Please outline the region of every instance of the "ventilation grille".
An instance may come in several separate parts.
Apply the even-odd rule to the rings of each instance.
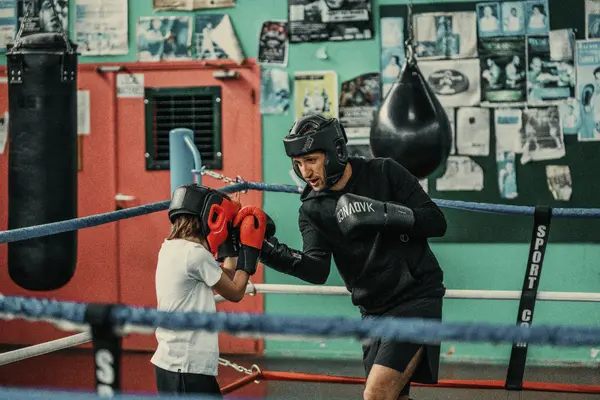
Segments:
[[[151,159],[149,165],[150,169],[169,169],[169,134],[171,130],[178,128],[186,128],[192,130],[194,134],[194,142],[200,153],[203,165],[212,169],[221,169],[220,136],[220,100],[214,90],[202,90],[199,94],[192,91],[174,93],[164,89],[160,89],[155,93],[147,93],[147,112],[146,119],[150,129],[149,135],[151,140],[147,145],[148,155]]]

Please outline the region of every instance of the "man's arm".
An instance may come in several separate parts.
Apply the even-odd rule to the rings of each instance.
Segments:
[[[383,163],[383,167],[388,177],[394,193],[394,201],[412,210],[414,218],[414,222],[411,230],[407,234],[424,237],[442,237],[446,234],[447,224],[443,212],[424,190],[416,177],[394,160],[388,159]]]
[[[260,257],[261,262],[278,271],[298,278],[307,282],[315,284],[324,284],[327,280],[330,272],[331,258],[331,251],[327,243],[320,233],[313,227],[304,215],[302,210],[300,210],[299,223],[299,228],[302,235],[303,245],[303,249],[301,252],[290,248],[286,245],[280,242],[273,236],[265,239]]]
[[[343,194],[339,199],[336,206],[336,218],[341,231],[346,237],[355,237],[367,232],[385,230],[420,237],[434,237],[443,236],[446,231],[446,223],[444,215],[423,189],[417,179],[399,164],[391,159],[386,159],[382,164],[382,172],[386,176],[391,187],[392,199],[388,201],[381,201],[350,193]]]

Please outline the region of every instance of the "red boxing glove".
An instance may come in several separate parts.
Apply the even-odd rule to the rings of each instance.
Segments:
[[[236,227],[240,226],[240,244],[262,250],[263,242],[267,227],[267,218],[265,213],[259,207],[253,206],[246,206],[238,212],[234,220],[234,226]]]

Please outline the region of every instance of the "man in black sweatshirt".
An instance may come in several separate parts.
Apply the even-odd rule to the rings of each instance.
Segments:
[[[291,157],[294,171],[308,184],[301,195],[302,204],[299,210],[299,228],[302,234],[303,250],[297,251],[279,242],[274,236],[265,240],[260,259],[266,265],[276,270],[314,284],[324,284],[329,276],[332,255],[339,272],[351,294],[353,304],[357,306],[364,317],[384,316],[441,319],[444,293],[443,273],[428,243],[428,238],[443,236],[446,230],[445,216],[423,189],[417,179],[398,163],[391,159],[377,158],[369,160],[348,157],[346,146],[347,138],[343,128],[336,118],[329,119],[319,115],[309,115],[298,120],[284,139],[286,154]],[[410,381],[437,384],[440,352],[440,345],[425,345],[384,340],[373,340],[363,346],[363,357],[367,378],[364,393],[364,400],[409,399]]]

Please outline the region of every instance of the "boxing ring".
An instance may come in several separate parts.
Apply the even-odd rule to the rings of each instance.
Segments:
[[[121,338],[131,333],[152,334],[157,326],[175,329],[200,329],[246,337],[281,339],[290,337],[321,338],[353,338],[359,340],[370,338],[389,338],[419,342],[463,341],[493,343],[513,343],[513,350],[506,381],[492,380],[441,380],[435,385],[412,384],[416,387],[428,386],[446,388],[508,390],[592,394],[600,395],[600,385],[590,385],[532,382],[523,381],[527,346],[531,344],[573,347],[587,345],[600,345],[600,326],[558,326],[532,325],[523,320],[513,324],[460,323],[384,318],[362,320],[343,317],[294,317],[239,313],[167,313],[151,308],[134,307],[118,304],[92,304],[24,297],[0,296],[0,318],[7,320],[19,318],[29,321],[43,321],[54,325],[63,331],[79,333],[64,338],[0,354],[0,365],[7,365],[11,363],[92,342],[94,346],[96,368],[105,368],[98,356],[99,351],[108,351],[114,361],[111,365],[115,379],[106,382],[96,374],[96,393],[48,390],[43,388],[36,389],[0,388],[0,399],[59,399],[67,398],[78,399],[110,396],[129,399],[148,398],[144,396],[120,394],[120,382]],[[166,201],[55,223],[0,232],[0,244],[91,227],[166,210],[170,201]],[[245,376],[221,388],[224,394],[235,394],[236,390],[255,382],[268,381],[286,381],[362,385],[366,379],[359,377],[262,370],[257,364],[248,369],[220,358],[220,364],[233,367]],[[521,300],[520,309],[533,309],[536,301],[600,302],[600,293],[538,292],[536,285],[532,297],[524,283],[523,291],[448,290],[445,298],[458,299],[503,300]],[[538,225],[548,210],[532,207],[499,205],[442,200],[435,200],[438,206],[478,212],[490,212],[533,217]],[[247,295],[262,293],[349,296],[346,287],[295,285],[248,284]],[[300,194],[301,188],[289,185],[274,185],[228,179],[228,185],[218,189],[227,193],[255,190]],[[552,209],[551,216],[559,218],[600,218],[600,209]],[[541,266],[546,243],[542,243],[533,236],[531,246],[530,257]],[[206,170],[193,170],[195,174],[216,174]],[[216,302],[224,301],[220,296],[216,296]]]

